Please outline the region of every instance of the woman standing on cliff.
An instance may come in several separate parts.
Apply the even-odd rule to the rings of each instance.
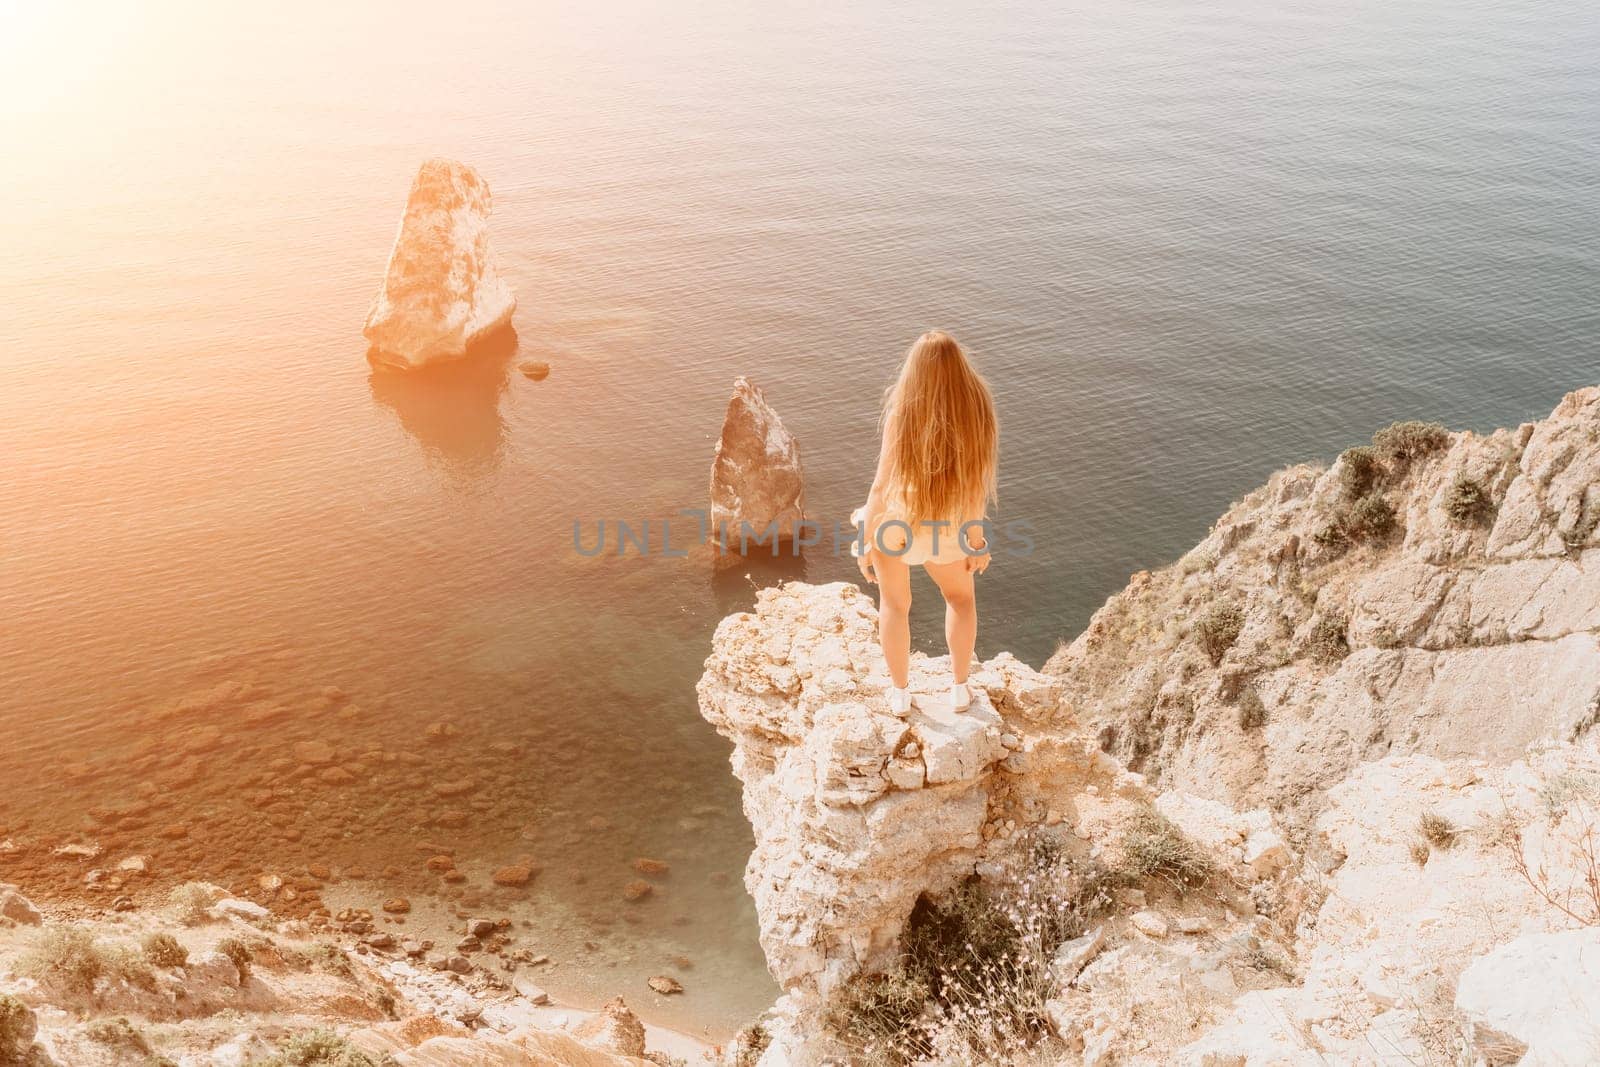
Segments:
[[[946,603],[945,631],[953,677],[948,703],[953,710],[964,710],[972,701],[967,682],[977,631],[974,577],[988,568],[990,558],[982,521],[995,495],[998,454],[998,425],[992,394],[958,343],[945,332],[929,331],[912,344],[898,376],[886,394],[881,418],[882,444],[876,472],[866,505],[852,516],[866,535],[858,547],[858,563],[865,579],[880,586],[879,634],[891,681],[887,696],[890,712],[902,716],[910,712],[909,685],[911,568],[920,563],[934,580]]]

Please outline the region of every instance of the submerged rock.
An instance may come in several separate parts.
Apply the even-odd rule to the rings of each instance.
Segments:
[[[719,530],[724,532],[720,541],[730,552],[775,553],[776,543],[793,542],[804,512],[804,475],[797,444],[759,388],[744,377],[736,378],[715,452],[710,478],[711,525],[714,539]],[[741,544],[741,532],[746,531],[746,543]]]
[[[362,331],[373,347],[369,357],[374,363],[405,368],[463,356],[474,342],[510,324],[516,304],[515,296],[499,273],[489,246],[488,219],[493,207],[489,187],[476,170],[459,162],[435,157],[423,163],[412,186],[382,285]]]

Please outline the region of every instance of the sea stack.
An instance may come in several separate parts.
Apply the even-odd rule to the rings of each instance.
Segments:
[[[720,542],[731,552],[775,553],[777,543],[792,542],[804,512],[804,477],[797,444],[759,388],[742,376],[735,380],[710,474],[711,525],[714,539],[722,531]]]
[[[488,219],[493,208],[490,190],[482,176],[470,166],[441,157],[424,161],[412,185],[382,285],[362,331],[372,346],[368,359],[380,365],[409,369],[462,356],[479,340],[510,325],[517,299],[499,272],[489,246]]]

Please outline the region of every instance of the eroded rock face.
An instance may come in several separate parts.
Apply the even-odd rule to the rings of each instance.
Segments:
[[[381,288],[370,311],[363,333],[373,347],[369,357],[377,364],[406,368],[462,357],[475,343],[510,324],[517,299],[499,272],[489,245],[488,220],[493,206],[489,187],[476,170],[459,162],[435,157],[423,163],[413,183]]]
[[[1123,886],[1085,934],[1056,948],[1048,1015],[1063,1061],[1190,1065],[1457,1062],[1511,1063],[1526,1050],[1554,1062],[1600,1062],[1600,1034],[1584,1030],[1595,1009],[1588,996],[1552,996],[1552,983],[1593,983],[1592,927],[1600,921],[1600,904],[1584,880],[1600,849],[1600,753],[1593,736],[1542,745],[1506,763],[1409,755],[1362,763],[1327,789],[1301,852],[1266,810],[1237,812],[1219,801],[1174,791],[1157,793],[1103,751],[1059,703],[1059,682],[1001,654],[973,672],[979,702],[965,717],[943,713],[932,702],[948,683],[944,661],[913,657],[912,688],[922,706],[902,720],[885,713],[871,602],[852,585],[789,585],[761,592],[755,611],[723,620],[699,687],[702,712],[734,745],[732,760],[757,843],[746,873],[770,967],[787,991],[765,1021],[774,1041],[763,1065],[848,1062],[822,1011],[856,975],[888,969],[917,898],[939,896],[974,874],[989,881],[1043,832],[1072,854],[1128,871],[1124,838],[1130,814],[1154,808],[1222,871],[1211,885],[1180,890],[1158,877]]]
[[[1544,422],[1482,436],[1464,432],[1442,436],[1435,449],[1408,459],[1382,459],[1369,490],[1394,508],[1393,531],[1345,535],[1357,498],[1345,457],[1327,471],[1303,466],[1282,471],[1229,510],[1200,545],[1168,569],[1138,574],[1097,613],[1084,633],[1045,667],[1061,680],[1071,713],[1097,728],[1108,750],[1169,786],[1241,806],[1263,804],[1313,818],[1325,793],[1361,762],[1400,752],[1506,761],[1518,757],[1531,742],[1580,738],[1600,715],[1600,387],[1571,393]],[[1219,605],[1239,610],[1238,635],[1214,661],[1200,638],[1203,619]]]
[[[1509,1064],[1531,1051],[1530,1063],[1600,1063],[1600,1035],[1590,1023],[1600,1009],[1600,943],[1594,938],[1600,903],[1587,889],[1585,874],[1600,843],[1600,752],[1586,743],[1555,745],[1505,765],[1415,756],[1394,757],[1363,765],[1328,793],[1311,842],[1327,871],[1308,865],[1299,887],[1315,899],[1301,920],[1293,948],[1304,969],[1297,982],[1241,995],[1174,1062],[1263,1064],[1461,1062]],[[1423,836],[1423,814],[1437,820],[1431,837]]]
[[[1503,1053],[1498,1062],[1512,1062],[1504,1056],[1525,1055],[1524,1064],[1590,1063],[1600,1044],[1594,1022],[1600,1019],[1600,928],[1590,928],[1524,935],[1477,959],[1460,978],[1454,1003],[1468,1020],[1474,1044]]]
[[[1033,673],[1015,662],[994,661],[974,674],[979,700],[961,715],[933,707],[933,694],[941,690],[928,663],[919,662],[913,686],[924,706],[903,720],[888,713],[878,669],[873,604],[853,586],[839,583],[821,588],[794,584],[761,591],[755,613],[731,616],[720,625],[698,689],[703,716],[735,744],[732,760],[757,841],[745,881],[756,901],[769,968],[784,987],[826,995],[861,968],[883,962],[921,891],[948,886],[973,869],[989,811],[997,765],[1011,754],[1002,741],[1005,724],[986,685],[1004,688],[1006,671]],[[1039,700],[1049,689],[1031,676],[1019,689]]]
[[[913,656],[910,685],[916,707],[904,720],[887,713],[872,603],[855,585],[816,586],[795,583],[761,591],[754,612],[729,616],[719,627],[698,689],[702,714],[735,745],[731,759],[756,842],[744,879],[755,902],[767,964],[786,992],[769,1027],[775,1035],[771,1064],[821,1063],[830,1055],[818,1011],[856,975],[887,970],[897,957],[901,932],[921,896],[938,898],[971,876],[1005,868],[1045,835],[1076,864],[1113,851],[1134,812],[1164,806],[1180,814],[1197,842],[1217,841],[1214,857],[1232,887],[1287,877],[1290,864],[1267,812],[1240,815],[1194,798],[1158,798],[1082,732],[1061,727],[1055,683],[1005,653],[981,664],[970,675],[976,702],[962,714],[939,706],[950,685],[946,660]],[[1249,903],[1208,898],[1200,914],[1172,915],[1169,955],[1181,956],[1220,936],[1250,937]],[[1102,989],[1114,987],[1115,966],[1089,962],[1109,941],[1150,940],[1129,917],[1157,904],[1130,893],[1127,909],[1090,938],[1062,947],[1064,984],[1087,967],[1102,967]],[[1104,995],[1074,992],[1063,1000],[1064,1026],[1078,1026],[1094,1012],[1112,1019],[1127,1005]]]
[[[792,543],[804,512],[804,475],[797,444],[759,388],[742,376],[736,379],[715,453],[710,476],[711,526],[714,538],[731,552],[773,553],[774,541]]]

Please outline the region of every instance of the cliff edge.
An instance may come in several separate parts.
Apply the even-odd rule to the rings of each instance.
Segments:
[[[1400,423],[1376,434],[1372,445],[1349,449],[1328,469],[1300,465],[1280,472],[1227,511],[1200,544],[1172,566],[1138,574],[1096,613],[1085,631],[1047,663],[1074,715],[1096,731],[1103,746],[1130,766],[1170,785],[1234,804],[1265,804],[1309,821],[1321,807],[1323,794],[1362,762],[1402,753],[1508,762],[1536,742],[1577,741],[1600,720],[1600,387],[1567,395],[1546,420],[1483,436],[1421,423]]]
[[[935,704],[949,680],[944,662],[913,656],[914,713],[902,720],[886,713],[872,602],[852,584],[763,589],[754,610],[722,621],[698,688],[702,713],[728,740],[757,843],[746,872],[770,969],[786,992],[741,1048],[765,1067],[833,1063],[1272,1064],[1589,1063],[1600,1054],[1600,774],[1600,538],[1600,388],[1570,394],[1546,421],[1482,437],[1415,422],[1390,427],[1328,468],[1292,467],[1229,510],[1202,544],[1169,569],[1137,575],[1041,673],[1003,653],[974,669],[975,707],[955,716]]]

